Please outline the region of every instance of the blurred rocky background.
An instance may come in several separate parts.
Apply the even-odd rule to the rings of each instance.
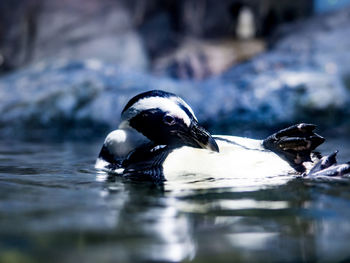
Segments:
[[[59,135],[66,134],[84,137],[103,133],[118,126],[120,112],[127,100],[137,93],[152,89],[163,89],[179,94],[191,105],[201,121],[217,132],[231,132],[235,127],[251,129],[263,128],[275,128],[301,121],[309,121],[328,128],[349,127],[350,57],[350,0],[223,0],[219,2],[212,0],[144,0],[1,0],[0,5],[0,133],[4,136],[16,134],[32,134],[36,131],[57,131]]]

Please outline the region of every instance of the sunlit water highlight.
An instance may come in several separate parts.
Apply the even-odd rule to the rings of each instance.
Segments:
[[[234,187],[233,182],[228,180],[225,187],[216,187],[215,179],[202,182],[186,182],[186,189],[177,189],[158,186],[145,182],[134,182],[118,177],[107,177],[92,168],[101,143],[34,143],[3,140],[0,144],[0,262],[132,262],[145,261],[172,262],[191,260],[195,262],[242,261],[255,262],[263,260],[269,262],[308,262],[312,261],[329,262],[350,260],[349,244],[350,236],[350,182],[316,182],[289,178],[276,184],[263,184],[256,187]],[[338,139],[323,146],[325,153],[338,147],[342,161],[350,158],[348,140]]]

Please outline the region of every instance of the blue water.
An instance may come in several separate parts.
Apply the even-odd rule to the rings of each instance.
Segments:
[[[315,182],[295,179],[283,185],[263,188],[250,191],[237,191],[234,187],[224,188],[190,189],[178,192],[166,191],[161,187],[150,183],[129,181],[118,177],[105,178],[94,170],[93,164],[101,142],[30,142],[1,140],[0,145],[0,262],[175,262],[182,261],[205,262],[321,262],[350,261],[350,181],[336,182]],[[346,137],[329,141],[321,149],[326,152],[337,148],[341,150],[341,158],[350,160],[349,143]]]

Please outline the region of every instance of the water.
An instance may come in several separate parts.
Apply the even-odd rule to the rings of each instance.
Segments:
[[[162,187],[143,182],[134,182],[121,178],[106,178],[92,168],[101,142],[34,143],[19,141],[0,141],[0,262],[137,262],[141,261],[168,262],[188,261],[199,262],[216,262],[220,261],[239,262],[314,262],[350,261],[350,182],[310,182],[296,179],[278,186],[265,186],[257,189],[213,188],[199,189],[195,187],[180,191],[165,191]],[[322,149],[327,152],[336,148],[341,150],[343,160],[350,159],[350,145],[347,139],[338,138],[325,144]]]

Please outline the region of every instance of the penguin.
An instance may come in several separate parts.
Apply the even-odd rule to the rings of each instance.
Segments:
[[[211,135],[205,128],[201,126],[192,109],[183,99],[172,93],[160,90],[151,90],[137,95],[130,99],[122,111],[120,124],[117,130],[110,132],[105,139],[95,164],[95,168],[110,173],[141,180],[151,180],[155,182],[171,181],[185,176],[211,178],[223,180],[227,178],[259,178],[260,174],[271,176],[291,175],[311,178],[326,176],[343,176],[350,173],[350,164],[337,164],[336,159],[337,152],[323,157],[314,150],[326,140],[314,132],[316,126],[312,124],[302,123],[291,126],[275,133],[263,140],[259,140],[241,137],[224,135]]]

